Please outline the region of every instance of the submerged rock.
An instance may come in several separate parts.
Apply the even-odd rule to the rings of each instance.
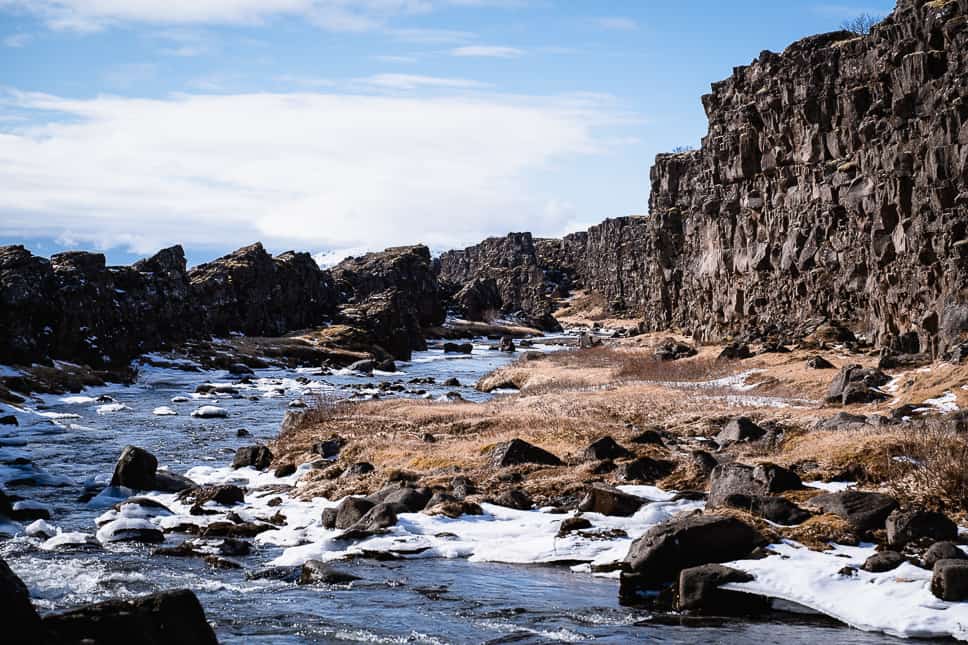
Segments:
[[[337,569],[325,563],[315,560],[311,560],[302,565],[298,582],[299,585],[320,584],[335,585],[346,584],[362,579],[359,576]]]

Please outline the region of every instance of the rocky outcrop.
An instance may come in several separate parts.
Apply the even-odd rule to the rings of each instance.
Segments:
[[[567,293],[572,272],[565,264],[572,255],[563,241],[550,241],[535,240],[530,233],[512,233],[502,238],[489,238],[472,247],[443,253],[437,263],[438,276],[443,285],[456,295],[454,302],[457,314],[469,320],[488,320],[500,317],[515,319],[523,324],[547,330],[557,330],[561,328],[551,315],[555,299]]]
[[[412,350],[422,350],[426,348],[424,329],[444,322],[443,299],[435,273],[429,250],[426,246],[415,246],[391,248],[384,251],[346,259],[331,270],[341,302],[346,303],[340,314],[343,318],[370,331],[378,343],[397,359],[408,360]]]
[[[561,275],[601,296],[610,312],[642,316],[646,330],[677,329],[705,343],[733,337],[805,336],[826,321],[842,321],[874,343],[906,353],[944,354],[968,338],[968,99],[968,1],[900,0],[894,13],[863,37],[840,31],[796,41],[780,54],[764,51],[751,65],[739,67],[702,99],[710,126],[699,150],[658,156],[651,172],[650,216],[611,219],[582,233],[538,245],[524,233],[489,241],[441,257],[441,279],[459,282],[490,276],[500,284],[504,308],[539,312],[556,283],[548,277]]]
[[[219,336],[237,332],[255,336],[277,336],[293,330],[307,328],[318,324],[335,313],[335,292],[329,274],[321,270],[309,254],[289,252],[273,257],[257,243],[192,269],[188,274],[193,302],[199,306],[203,328]]]

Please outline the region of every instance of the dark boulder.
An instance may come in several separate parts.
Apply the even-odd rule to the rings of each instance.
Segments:
[[[297,467],[292,463],[288,463],[280,466],[276,468],[274,472],[274,476],[278,478],[283,478],[288,477],[296,473]]]
[[[811,513],[801,508],[792,502],[781,497],[765,496],[753,496],[741,494],[731,494],[726,497],[720,505],[722,506],[740,509],[779,525],[789,526],[801,524],[811,517]]]
[[[462,343],[446,342],[443,346],[443,351],[446,353],[471,354],[473,350],[473,343]]]
[[[589,488],[579,504],[578,509],[583,512],[593,512],[605,515],[628,517],[635,514],[648,500],[623,492],[615,488],[600,485],[596,485]]]
[[[177,493],[197,486],[197,483],[187,477],[165,470],[156,470],[155,481],[152,490],[167,493]]]
[[[693,346],[670,337],[664,339],[656,346],[655,353],[656,358],[663,361],[668,361],[695,356],[698,352]]]
[[[424,509],[428,504],[433,494],[429,489],[421,487],[417,488],[409,486],[405,486],[390,492],[382,497],[381,502],[402,506],[408,512],[415,513]]]
[[[348,529],[358,522],[368,512],[377,504],[372,501],[362,497],[346,497],[336,508],[336,512],[333,527],[339,529]]]
[[[861,533],[884,528],[887,517],[898,505],[894,498],[883,494],[849,490],[847,491],[821,494],[810,499],[808,504],[818,509],[822,512],[836,515],[846,520],[852,529]]]
[[[791,471],[773,464],[760,464],[753,466],[737,463],[719,464],[712,472],[708,504],[712,507],[723,505],[727,497],[738,494],[752,497],[767,496],[776,493],[804,488],[800,478]]]
[[[21,579],[13,572],[4,560],[0,557],[0,604],[3,608],[4,616],[4,642],[20,645],[31,643],[43,642],[41,630],[41,620],[31,602],[28,589]]]
[[[559,526],[558,537],[563,537],[573,532],[592,528],[592,523],[586,518],[578,516],[563,519]]]
[[[719,587],[727,583],[739,583],[753,581],[753,576],[745,572],[718,564],[708,564],[681,570],[679,575],[677,607],[681,611],[724,616],[745,614],[764,609],[768,603],[766,599],[748,594],[724,590]]]
[[[923,563],[926,568],[932,568],[937,561],[942,560],[968,559],[968,555],[953,542],[947,541],[941,541],[934,544],[926,551],[922,558]]]
[[[653,483],[657,480],[667,476],[675,470],[675,463],[667,460],[659,460],[648,457],[642,457],[631,461],[619,464],[616,469],[616,475],[620,480],[628,482],[636,482]]]
[[[394,526],[398,520],[398,513],[408,511],[397,504],[387,503],[378,503],[368,511],[340,537],[344,539],[357,539]]]
[[[900,547],[912,542],[917,543],[928,541],[951,541],[956,539],[958,534],[958,527],[952,520],[942,513],[922,510],[895,510],[886,518],[886,527],[888,544]]]
[[[734,517],[711,515],[690,515],[669,520],[652,528],[633,542],[624,560],[626,571],[623,575],[621,594],[624,600],[632,600],[638,589],[653,588],[676,579],[682,570],[706,564],[728,562],[746,557],[757,547],[766,542],[754,528]]]
[[[237,469],[245,467],[251,467],[257,470],[266,470],[271,464],[273,457],[272,453],[267,447],[259,445],[244,447],[237,449],[231,468]]]
[[[220,505],[229,506],[244,503],[244,491],[239,486],[226,484],[212,485],[201,486],[186,490],[177,495],[179,500],[200,505],[210,501]]]
[[[310,560],[303,564],[298,581],[299,585],[321,584],[332,585],[339,585],[348,584],[361,578],[353,574],[334,568],[330,565],[324,563],[317,560]]]
[[[190,590],[173,590],[127,600],[111,600],[45,616],[42,624],[59,643],[96,643],[100,645],[127,645],[131,643],[158,644],[176,643],[180,645],[217,645],[217,639],[196,596]]]
[[[864,368],[856,364],[852,364],[842,368],[829,386],[827,396],[828,403],[848,405],[854,403],[862,403],[880,400],[888,397],[875,388],[885,385],[891,378],[878,369],[870,368]]]
[[[509,353],[512,353],[516,351],[515,343],[511,336],[503,336],[500,341],[498,345],[498,351]]]
[[[369,462],[356,462],[347,467],[343,472],[340,477],[345,479],[364,476],[375,471],[375,467]]]
[[[490,460],[493,467],[498,468],[522,464],[536,464],[552,466],[562,465],[561,460],[554,455],[538,447],[519,439],[513,440],[497,445],[490,451]]]
[[[518,510],[530,510],[533,506],[533,502],[530,496],[523,489],[517,488],[506,491],[494,499],[493,503],[497,505]]]
[[[895,551],[881,551],[869,557],[861,567],[867,572],[878,573],[889,571],[895,569],[904,562],[904,557],[899,553]]]
[[[754,441],[763,437],[767,432],[748,417],[738,417],[729,421],[725,427],[717,434],[716,441],[719,445],[724,446],[733,443],[747,441]]]
[[[813,369],[833,369],[835,366],[822,356],[817,355],[817,356],[812,357],[806,361],[806,367]]]
[[[155,477],[158,463],[156,457],[144,449],[132,446],[127,446],[123,450],[116,464],[110,486],[122,486],[137,490],[153,490],[155,483]]]
[[[0,425],[18,426],[19,424],[17,417],[13,415],[4,415],[0,417]]]
[[[312,449],[313,452],[325,458],[331,458],[337,456],[346,443],[346,439],[336,436],[329,439],[313,444]]]
[[[932,593],[940,599],[951,602],[962,602],[968,600],[968,560],[960,558],[956,559],[944,559],[936,561],[933,566],[933,572],[931,586]]]
[[[620,459],[632,456],[632,453],[627,449],[621,446],[611,436],[606,436],[594,442],[583,451],[582,458],[586,461],[597,461],[607,459]]]
[[[723,348],[717,358],[717,360],[740,360],[750,358],[753,356],[748,345],[743,343],[730,343]]]

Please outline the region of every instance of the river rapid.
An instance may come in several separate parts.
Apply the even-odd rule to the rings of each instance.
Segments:
[[[455,557],[419,557],[382,561],[362,557],[338,564],[361,580],[342,586],[302,586],[279,580],[249,580],[245,574],[285,557],[285,546],[259,540],[253,553],[237,558],[243,569],[215,569],[199,558],[151,556],[154,547],[131,543],[54,547],[42,538],[24,536],[26,523],[0,525],[11,537],[0,542],[0,554],[30,588],[32,598],[42,612],[110,598],[177,588],[194,589],[223,643],[529,643],[593,641],[615,643],[884,642],[885,636],[854,631],[819,618],[779,613],[759,622],[672,620],[618,605],[617,580],[574,571],[565,564],[510,564]],[[472,356],[445,354],[439,348],[417,353],[394,374],[358,375],[342,372],[323,374],[316,370],[260,369],[239,394],[208,399],[193,394],[200,383],[235,383],[238,379],[224,372],[191,371],[142,365],[135,385],[110,385],[67,396],[44,396],[21,408],[0,405],[0,415],[15,414],[21,426],[0,426],[0,477],[7,492],[50,510],[50,524],[64,535],[83,534],[89,542],[97,531],[95,520],[109,509],[111,499],[81,501],[84,488],[92,495],[109,481],[118,454],[129,443],[155,453],[161,466],[193,476],[225,471],[238,447],[273,440],[291,401],[317,394],[341,398],[372,396],[379,381],[399,382],[407,389],[427,392],[396,395],[440,398],[454,390],[470,401],[489,397],[473,389],[476,379],[511,360],[508,355],[489,350],[488,341],[477,340]],[[195,419],[189,413],[208,403],[226,409],[227,418]],[[461,382],[460,388],[436,385],[453,376]],[[162,417],[152,412],[165,405],[178,414]],[[437,384],[408,384],[409,380],[433,378]],[[538,351],[555,351],[556,345],[538,345]],[[168,546],[181,539],[172,534],[165,539]],[[496,534],[492,548],[502,547]],[[251,436],[237,436],[242,428]]]

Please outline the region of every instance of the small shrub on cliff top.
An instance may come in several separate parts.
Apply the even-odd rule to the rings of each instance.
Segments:
[[[883,20],[883,16],[877,16],[867,13],[863,13],[855,17],[844,21],[841,26],[844,30],[852,32],[858,35],[868,35],[873,26],[877,24]]]

